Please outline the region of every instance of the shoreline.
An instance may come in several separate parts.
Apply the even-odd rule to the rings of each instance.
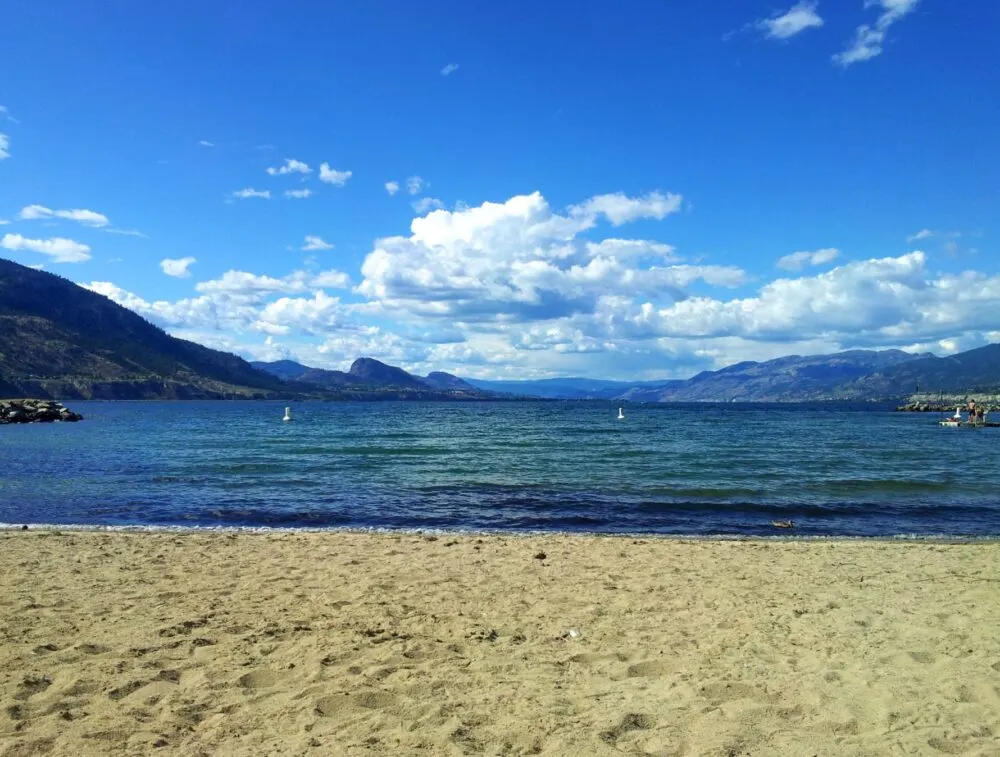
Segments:
[[[786,533],[742,535],[738,534],[677,534],[650,532],[615,532],[548,530],[495,530],[430,528],[350,527],[222,526],[201,526],[142,524],[115,525],[93,524],[12,523],[0,522],[0,533],[12,532],[127,533],[133,534],[156,533],[183,534],[277,534],[281,535],[310,534],[396,535],[405,536],[532,538],[549,536],[553,537],[674,541],[719,542],[805,542],[857,542],[969,544],[1000,543],[1000,535],[905,534],[865,536],[843,535],[798,535]]]
[[[542,755],[693,754],[855,755],[895,753],[992,755],[1000,730],[1000,658],[993,633],[1000,624],[1000,547],[997,543],[849,540],[712,540],[553,534],[505,535],[326,532],[140,532],[31,529],[0,532],[0,754],[101,755],[107,754],[354,755]]]

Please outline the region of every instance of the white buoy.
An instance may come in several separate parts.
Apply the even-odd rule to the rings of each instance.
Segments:
[[[956,420],[961,420],[962,417],[961,412],[961,407],[959,406],[956,410],[956,411],[953,417]]]
[[[622,421],[625,417],[623,413],[623,408],[619,407],[617,419]]]
[[[290,407],[286,407],[285,410],[284,417],[281,419],[286,422],[287,422],[292,420]]]

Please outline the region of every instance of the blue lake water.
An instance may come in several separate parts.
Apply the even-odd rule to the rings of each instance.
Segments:
[[[947,429],[936,426],[937,416],[873,410],[729,405],[625,406],[626,420],[616,421],[617,404],[560,402],[406,403],[294,403],[292,423],[282,423],[283,402],[76,402],[69,405],[87,417],[82,423],[0,427],[0,523],[103,525],[540,530],[715,535],[876,536],[1000,536],[1000,429]],[[793,519],[795,530],[778,532],[770,523],[776,519]]]

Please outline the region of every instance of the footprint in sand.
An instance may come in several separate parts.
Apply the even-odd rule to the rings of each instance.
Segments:
[[[652,660],[640,662],[629,666],[627,670],[627,676],[630,678],[645,677],[661,677],[673,672],[673,667],[664,662]]]
[[[757,696],[757,692],[753,687],[740,683],[735,683],[717,682],[702,687],[701,692],[702,696],[712,701],[719,702],[723,702],[751,698]]]
[[[89,655],[94,655],[103,654],[109,652],[110,648],[102,645],[86,643],[77,646],[76,648],[80,651]]]
[[[241,676],[238,680],[240,686],[247,689],[255,689],[268,688],[277,684],[280,679],[280,675],[270,670],[259,670]]]
[[[393,710],[397,704],[397,698],[392,693],[375,691],[367,691],[353,694],[341,694],[324,697],[316,702],[315,709],[318,714],[325,717],[331,717],[342,711],[354,709],[385,710]]]
[[[629,732],[639,730],[649,730],[657,724],[655,718],[651,715],[643,713],[629,713],[614,727],[600,734],[601,739],[607,743],[614,744],[620,737]]]

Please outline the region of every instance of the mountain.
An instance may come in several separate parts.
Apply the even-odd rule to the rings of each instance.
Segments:
[[[490,380],[468,379],[468,383],[476,388],[518,396],[554,399],[612,399],[622,396],[635,389],[647,389],[664,388],[684,383],[683,381],[626,382],[573,377],[535,380]]]
[[[360,393],[396,393],[400,398],[415,399],[451,399],[486,398],[492,395],[453,375],[442,372],[434,372],[425,377],[414,376],[401,368],[383,363],[371,358],[358,358],[351,366],[348,372],[313,368],[289,360],[251,363],[256,368],[277,376],[293,378],[299,385],[311,385],[319,388],[339,390],[347,396],[355,398],[377,398],[373,397],[362,397]]]
[[[290,387],[273,375],[258,370],[239,357],[173,337],[126,308],[58,276],[0,259],[0,394],[8,396],[32,396],[44,398],[204,398],[233,396],[262,397],[290,393]]]
[[[521,396],[564,399],[598,399],[651,402],[774,402],[893,399],[909,396],[919,389],[923,392],[970,392],[1000,389],[1000,344],[995,344],[943,358],[928,354],[912,354],[897,350],[855,350],[826,355],[784,357],[762,362],[746,361],[715,371],[705,371],[689,379],[653,382],[627,382],[572,378],[514,381],[485,381],[470,379],[470,383],[480,388]]]
[[[1000,344],[991,344],[979,348],[945,357],[926,355],[893,366],[883,371],[857,379],[852,386],[861,394],[879,394],[885,396],[899,396],[914,393],[995,391],[1000,389]]]
[[[899,388],[889,391],[889,382],[870,382],[871,376],[880,375],[927,356],[915,355],[898,350],[875,351],[855,350],[829,355],[784,357],[764,362],[743,362],[715,371],[706,371],[673,386],[648,390],[636,389],[623,394],[620,398],[637,401],[676,402],[711,401],[716,402],[743,401],[771,402],[863,399],[882,398],[910,393]]]

